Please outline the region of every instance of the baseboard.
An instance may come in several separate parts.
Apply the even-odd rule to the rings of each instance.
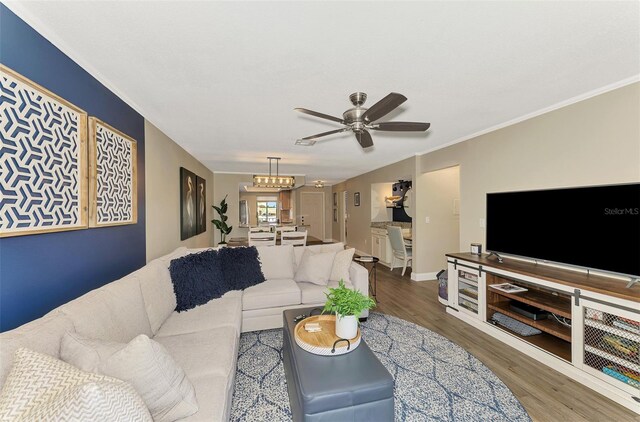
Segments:
[[[371,256],[371,254],[369,253],[364,252],[357,249],[356,248],[355,253],[356,255],[363,256]]]
[[[417,273],[412,271],[411,275],[411,279],[414,281],[432,281],[437,279],[437,272]]]

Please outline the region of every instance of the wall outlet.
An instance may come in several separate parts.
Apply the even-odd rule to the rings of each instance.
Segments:
[[[425,223],[430,223],[430,218],[431,217],[427,216],[425,218]]]

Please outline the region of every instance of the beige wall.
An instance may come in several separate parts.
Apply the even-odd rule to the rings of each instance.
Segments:
[[[358,250],[367,253],[371,253],[370,236],[371,214],[371,185],[375,183],[381,183],[394,182],[400,179],[407,180],[415,180],[416,157],[412,157],[347,180],[332,187],[333,192],[341,192],[346,190],[348,192],[347,199],[347,243],[350,247],[354,247]],[[340,239],[339,224],[335,222],[332,229],[333,238]],[[354,207],[354,192],[360,192],[360,207]]]
[[[196,247],[205,247],[213,244],[213,228],[210,222],[212,209],[210,201],[213,197],[214,177],[212,172],[153,125],[145,120],[145,170],[146,192],[146,256],[147,262],[157,257],[170,252],[179,246]],[[185,167],[207,181],[207,231],[184,241],[180,241],[180,167]]]
[[[415,269],[422,268],[422,273],[436,273],[447,266],[444,255],[448,252],[460,250],[459,243],[459,206],[460,190],[460,173],[458,165],[444,169],[422,174],[417,177],[417,184],[420,189],[419,193],[421,204],[419,213],[421,222],[415,224],[423,226],[421,231],[416,237],[416,243],[421,243],[420,256],[416,255]],[[423,238],[429,240],[426,242],[417,242]],[[426,224],[426,217],[430,219]],[[432,278],[432,274],[427,277]]]
[[[417,172],[422,173],[455,165],[460,165],[460,250],[467,251],[471,242],[485,243],[485,231],[480,225],[480,220],[485,218],[485,200],[487,192],[623,183],[640,181],[640,84],[635,83],[455,145],[421,156],[417,165]],[[431,241],[425,220],[428,198],[417,190],[418,206],[414,227],[417,232],[418,248],[427,248]],[[415,271],[420,273],[429,271],[426,260],[417,260]]]

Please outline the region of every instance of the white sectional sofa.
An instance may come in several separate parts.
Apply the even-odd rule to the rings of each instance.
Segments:
[[[61,341],[66,331],[74,331],[84,337],[128,343],[139,334],[145,334],[162,344],[182,368],[194,386],[200,410],[185,421],[225,421],[229,419],[236,367],[239,337],[241,332],[281,327],[283,310],[300,307],[321,306],[324,302],[326,288],[308,283],[297,283],[291,279],[271,279],[242,291],[230,291],[222,297],[185,312],[175,313],[176,301],[168,269],[171,260],[202,250],[180,248],[172,253],[152,261],[137,271],[59,307],[43,317],[0,335],[0,385],[3,385],[11,367],[14,351],[21,346],[59,358]],[[351,286],[367,295],[368,289],[368,272],[361,266],[352,262],[349,271]],[[341,250],[345,247],[341,244],[307,246],[312,250],[325,248]],[[294,266],[298,264],[304,248],[295,248]],[[281,262],[262,263],[273,268],[288,264]]]

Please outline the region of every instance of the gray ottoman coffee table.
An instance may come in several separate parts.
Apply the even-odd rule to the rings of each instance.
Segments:
[[[312,354],[302,349],[296,344],[294,336],[295,317],[301,314],[308,315],[313,308],[288,310],[283,312],[283,361],[291,407],[294,421],[370,421],[394,421],[393,379],[363,340],[353,352],[338,356],[321,356]]]

